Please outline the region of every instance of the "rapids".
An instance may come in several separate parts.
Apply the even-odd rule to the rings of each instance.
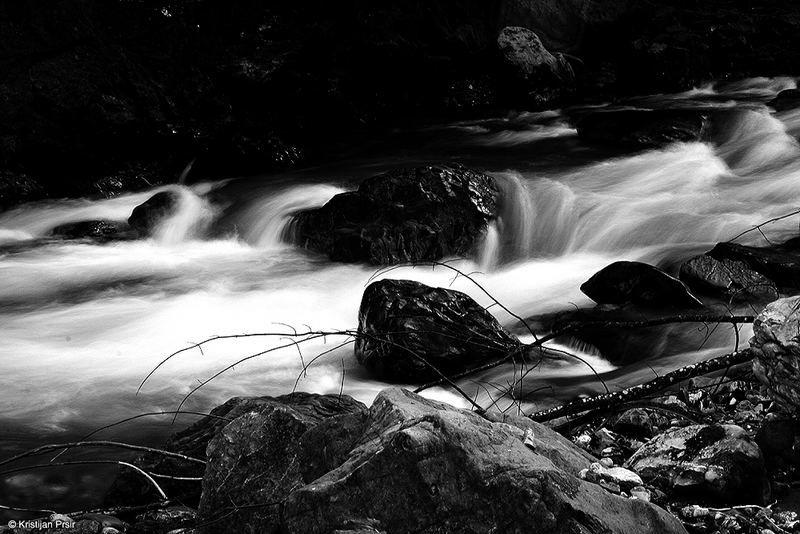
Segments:
[[[354,188],[361,179],[394,166],[453,159],[495,175],[503,189],[502,210],[475,256],[455,263],[469,273],[508,308],[523,317],[592,304],[579,290],[580,284],[611,261],[626,259],[671,266],[763,221],[797,209],[800,180],[800,109],[774,114],[763,104],[780,90],[797,85],[793,78],[759,79],[708,86],[681,94],[644,97],[637,102],[737,108],[708,143],[679,143],[657,150],[626,154],[583,145],[561,111],[524,113],[395,132],[343,155],[335,164],[292,172],[206,183],[187,183],[100,200],[52,200],[23,205],[0,214],[0,366],[2,456],[43,443],[66,441],[100,426],[143,412],[171,410],[201,381],[246,356],[287,345],[238,364],[191,396],[183,409],[206,410],[234,395],[279,395],[296,389],[324,393],[343,391],[367,403],[386,385],[361,372],[348,345],[334,350],[303,370],[313,357],[345,340],[335,335],[294,346],[281,336],[222,340],[178,354],[159,368],[137,394],[139,383],[168,354],[214,335],[354,329],[361,293],[376,271],[368,266],[336,264],[287,244],[283,239],[294,211],[321,205],[338,192]],[[48,231],[60,224],[89,219],[126,220],[133,208],[163,188],[181,192],[180,208],[150,239],[102,244],[52,239]],[[573,347],[616,388],[724,351],[732,345],[733,333],[725,330],[698,349],[617,369],[587,347]],[[566,362],[531,373],[529,388],[545,387],[527,407],[539,407],[601,389],[590,368],[579,362]],[[66,490],[81,475],[75,470],[54,484],[34,472],[0,482],[0,496],[19,493],[22,501],[80,499]],[[468,280],[443,269],[405,267],[380,276],[402,277],[465,291],[486,306],[492,301]],[[156,444],[174,429],[168,417],[137,420],[97,436]],[[797,221],[787,220],[770,226],[769,233],[779,239],[797,230]],[[464,401],[450,391],[435,388],[425,394],[462,405]],[[512,317],[493,306],[500,321],[519,334],[522,330]],[[509,366],[486,377],[502,383],[513,371]],[[466,387],[484,402],[488,392],[469,382]],[[95,479],[91,487],[100,492],[104,483]],[[186,424],[196,418],[181,416],[178,423]],[[758,243],[758,233],[742,240]]]

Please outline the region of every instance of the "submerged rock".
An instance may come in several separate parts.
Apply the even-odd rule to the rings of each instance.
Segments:
[[[775,283],[763,275],[751,269],[745,262],[724,258],[720,260],[708,255],[699,255],[685,262],[680,269],[680,279],[694,290],[737,300],[763,300],[770,301],[778,298],[779,294]]]
[[[131,237],[130,227],[126,224],[115,221],[99,220],[89,220],[59,225],[52,230],[51,234],[57,237],[61,237],[67,239],[79,239],[86,238],[101,241],[105,241],[124,238]]]
[[[701,111],[660,109],[658,110],[628,110],[598,111],[587,115],[578,121],[576,127],[580,138],[590,142],[637,148],[649,148],[658,147],[675,142],[688,142],[702,140],[709,116]]]
[[[581,286],[581,291],[599,304],[608,304],[619,305],[634,304],[652,307],[701,307],[702,303],[693,295],[682,282],[657,268],[641,262],[617,261],[600,270]]]
[[[779,92],[774,99],[767,103],[767,105],[780,112],[789,109],[800,107],[800,89],[789,89]]]
[[[758,446],[741,427],[733,425],[691,425],[686,427],[673,429],[655,437],[638,450],[628,461],[625,466],[639,474],[647,482],[676,498],[684,498],[701,502],[726,504],[766,504],[770,495],[770,487],[764,465],[764,458]]]
[[[361,433],[352,440],[355,445],[335,468],[290,493],[282,510],[283,532],[327,533],[342,529],[355,519],[369,519],[371,528],[392,533],[479,532],[534,532],[543,533],[592,532],[626,533],[633,532],[684,533],[679,521],[661,509],[643,501],[623,499],[577,477],[578,471],[589,467],[589,459],[562,437],[543,426],[521,418],[491,422],[474,413],[422,398],[405,390],[392,389],[381,392],[368,412],[368,420]],[[523,443],[527,429],[535,438],[532,447]]]
[[[438,165],[396,170],[365,180],[356,191],[337,195],[321,208],[301,212],[294,218],[295,241],[304,247],[327,254],[333,261],[352,262],[365,262],[378,265],[441,259],[470,253],[483,236],[489,221],[496,215],[498,188],[493,178],[458,165]]]
[[[710,322],[715,322],[715,317],[728,311],[723,309],[698,308],[691,300],[692,307],[659,307],[630,304],[621,307],[600,305],[589,308],[572,309],[526,318],[526,322],[535,330],[561,334],[555,339],[559,343],[572,346],[576,343],[586,350],[597,349],[604,358],[616,364],[623,364],[661,358],[696,350],[702,343],[729,342],[729,334],[721,330],[711,334],[697,329],[696,324],[673,322],[676,315],[689,314],[695,316],[707,315]],[[626,323],[638,324],[637,328],[625,327]],[[516,327],[514,333],[525,332],[522,328]],[[648,321],[652,325],[644,326]]]
[[[783,409],[790,414],[800,413],[800,297],[792,297],[778,300],[769,304],[756,318],[753,325],[753,337],[750,341],[751,348],[754,352],[753,369],[756,375],[768,388],[770,397]]]
[[[719,243],[707,254],[719,260],[727,259],[744,262],[752,269],[776,283],[779,287],[800,288],[800,241],[796,238],[778,245],[763,247],[756,247],[736,244],[731,242]]]
[[[161,222],[166,218],[172,215],[178,207],[181,198],[179,193],[175,191],[163,191],[156,194],[142,204],[134,208],[131,215],[128,220],[128,224],[143,235],[150,235]]]
[[[450,289],[430,287],[415,281],[385,279],[370,284],[364,292],[359,311],[359,336],[355,345],[355,354],[359,362],[380,378],[393,381],[419,382],[439,377],[431,365],[446,375],[456,373],[486,362],[501,358],[522,347],[520,342],[505,330],[489,312],[464,293]]]

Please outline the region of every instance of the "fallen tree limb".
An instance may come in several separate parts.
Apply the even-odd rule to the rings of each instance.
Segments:
[[[558,418],[582,413],[591,410],[608,408],[618,404],[625,403],[668,388],[682,381],[751,360],[754,356],[749,349],[740,352],[736,352],[683,367],[645,383],[627,388],[617,392],[603,394],[579,399],[569,403],[528,415],[533,420],[539,422],[551,421]]]

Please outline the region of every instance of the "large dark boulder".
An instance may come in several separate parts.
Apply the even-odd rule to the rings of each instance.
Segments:
[[[763,247],[756,247],[727,242],[717,244],[707,255],[720,260],[732,260],[744,262],[753,270],[761,274],[776,283],[779,287],[792,288],[800,288],[800,239],[794,238],[782,244]]]
[[[134,208],[131,215],[128,219],[128,224],[142,235],[150,235],[163,220],[174,214],[181,200],[181,196],[178,192],[169,190],[157,193],[142,204]]]
[[[489,176],[458,165],[437,165],[397,170],[365,180],[356,191],[337,195],[321,208],[300,212],[294,220],[294,240],[302,246],[326,254],[334,261],[363,262],[379,265],[439,259],[469,254],[482,237],[490,220],[496,215],[498,190],[495,181]]]
[[[660,109],[656,110],[625,110],[599,111],[588,114],[578,120],[576,125],[579,137],[587,142],[634,148],[649,148],[660,147],[669,143],[698,141],[702,139],[708,122],[708,114],[702,111],[686,110]]]
[[[692,425],[682,428],[675,428],[655,437],[638,450],[626,463],[626,467],[636,472],[646,481],[677,499],[683,498],[710,504],[766,504],[770,496],[770,487],[761,450],[742,428],[734,425]]]
[[[719,260],[709,255],[705,254],[692,258],[681,265],[679,278],[691,288],[696,291],[735,300],[771,301],[779,297],[776,284],[763,275],[753,270],[743,261],[733,260],[726,258]]]
[[[445,374],[453,374],[486,362],[501,358],[521,348],[520,342],[505,330],[489,312],[464,293],[450,289],[430,287],[414,281],[385,279],[370,284],[364,292],[359,311],[359,335],[355,345],[355,355],[360,362],[379,378],[394,381],[418,382],[440,377],[430,366]]]
[[[648,502],[611,495],[598,485],[578,479],[579,470],[589,468],[590,458],[565,439],[546,427],[523,418],[496,416],[488,419],[399,389],[390,389],[380,393],[367,414],[367,422],[349,436],[349,453],[341,455],[329,471],[289,494],[281,512],[282,532],[325,533],[352,529],[356,525],[368,525],[377,531],[397,533],[480,532],[533,532],[542,533],[605,532],[610,533],[643,532],[680,533],[685,532],[676,518]],[[309,455],[323,455],[325,447],[309,451]]]
[[[581,286],[581,291],[599,304],[608,304],[619,305],[634,304],[651,307],[666,308],[674,307],[683,308],[699,307],[703,304],[690,292],[682,282],[653,266],[641,262],[617,261],[600,270]]]

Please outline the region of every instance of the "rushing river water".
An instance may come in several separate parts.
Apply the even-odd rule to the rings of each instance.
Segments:
[[[795,86],[795,79],[757,79],[634,100],[630,105],[711,106],[737,109],[708,143],[679,143],[657,150],[622,154],[584,145],[561,112],[525,113],[398,132],[348,151],[339,161],[323,167],[282,174],[155,189],[105,200],[59,200],[28,204],[0,214],[0,365],[0,450],[5,456],[45,442],[62,442],[104,425],[138,413],[171,410],[200,382],[242,357],[285,343],[286,339],[257,337],[218,341],[176,356],[159,368],[137,395],[139,383],[167,354],[214,335],[355,328],[361,293],[376,269],[367,266],[337,264],[283,242],[282,235],[293,211],[322,205],[336,193],[354,188],[361,179],[393,167],[453,159],[496,176],[504,193],[502,215],[490,228],[476,257],[455,263],[474,276],[490,293],[519,315],[527,316],[591,305],[578,286],[608,263],[623,259],[672,266],[756,224],[798,208],[800,179],[800,110],[774,114],[763,104],[781,90]],[[286,348],[243,362],[202,388],[183,408],[204,411],[234,395],[279,395],[296,389],[324,393],[345,392],[367,403],[385,386],[360,370],[349,346],[330,352],[302,374],[302,363],[344,340],[332,337]],[[60,224],[89,219],[126,220],[133,208],[161,189],[181,190],[180,210],[151,239],[103,244],[48,239],[49,230]],[[35,471],[16,474],[0,482],[0,496],[19,504],[92,506],[109,480],[77,468],[57,474]],[[582,353],[613,389],[725,350],[732,345],[733,334],[726,330],[700,348],[617,368],[587,348]],[[530,377],[532,387],[546,385],[529,409],[601,388],[588,366],[577,362],[543,368]],[[103,432],[96,437],[154,444],[174,430],[168,417],[137,420]],[[388,275],[459,289],[487,306],[490,300],[468,280],[443,269],[406,267]],[[768,231],[779,239],[798,229],[796,219],[772,225]],[[461,398],[444,390],[430,390],[426,394],[463,405]],[[508,327],[520,331],[512,318],[496,307],[491,310]],[[487,391],[468,381],[464,386],[485,402]],[[197,418],[182,415],[177,422],[184,425]],[[741,240],[758,243],[758,233]]]

